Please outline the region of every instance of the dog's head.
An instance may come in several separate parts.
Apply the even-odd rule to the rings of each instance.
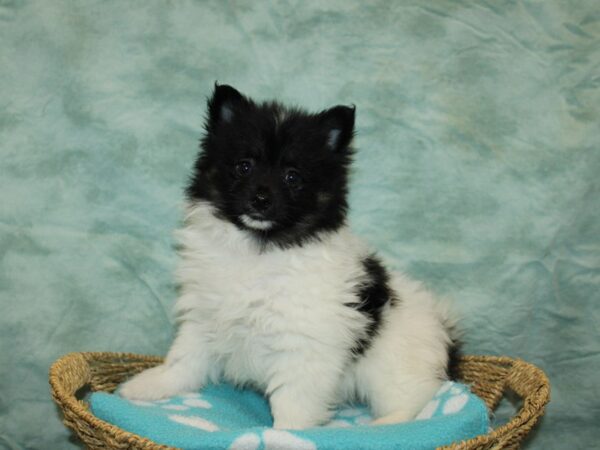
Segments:
[[[324,231],[336,230],[344,223],[347,207],[347,177],[352,154],[350,146],[354,131],[354,107],[337,106],[316,114],[310,114],[298,109],[285,107],[275,102],[256,103],[228,85],[216,85],[213,95],[208,101],[208,113],[200,153],[187,193],[190,200],[210,201],[219,216],[253,235],[264,243],[272,242],[280,246],[300,244]]]

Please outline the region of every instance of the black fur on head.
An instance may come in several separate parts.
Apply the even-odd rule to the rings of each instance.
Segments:
[[[264,245],[272,243],[281,247],[300,245],[308,239],[317,238],[320,232],[335,230],[344,224],[347,208],[347,178],[352,155],[350,145],[354,132],[355,107],[338,106],[313,114],[294,108],[287,108],[276,102],[257,103],[244,96],[231,86],[215,84],[214,92],[208,102],[208,112],[201,149],[187,193],[189,200],[210,202],[219,217],[250,233]]]

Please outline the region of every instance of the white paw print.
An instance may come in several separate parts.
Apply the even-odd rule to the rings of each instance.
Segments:
[[[190,416],[172,415],[168,415],[169,419],[173,421],[178,423],[210,432],[218,431],[219,427],[215,424],[201,417],[197,416]]]
[[[246,433],[239,437],[233,442],[229,448],[229,450],[255,450],[259,448],[261,442],[260,438],[257,434],[253,433]]]
[[[188,393],[179,396],[166,399],[150,401],[146,400],[127,400],[131,403],[137,406],[148,407],[159,407],[166,410],[181,411],[185,411],[194,408],[211,409],[213,404],[201,398],[199,393]],[[183,403],[173,403],[180,401]]]
[[[436,411],[438,409],[440,402],[440,400],[431,400],[433,401],[428,402],[421,412],[417,415],[415,419],[418,420],[430,419]]]
[[[442,385],[432,400],[428,402],[421,412],[416,416],[416,420],[420,420],[429,419],[440,412],[444,415],[451,415],[459,412],[465,407],[469,400],[469,396],[465,391],[466,388],[453,382],[448,381]]]
[[[190,408],[189,407],[184,405],[170,404],[164,404],[166,405],[161,405],[161,408],[167,410],[171,410],[182,411],[187,410]]]
[[[435,397],[439,397],[440,396],[452,388],[454,383],[450,381],[446,381],[439,389],[435,396]]]
[[[200,408],[209,409],[213,406],[208,402],[199,398],[188,398],[183,401],[183,404],[192,407]]]
[[[317,448],[313,442],[299,437],[289,432],[281,430],[269,429],[262,432],[262,438],[265,450],[316,450]],[[255,450],[259,448],[261,439],[256,433],[246,433],[235,440],[228,449],[231,450]]]
[[[447,400],[443,407],[442,411],[444,415],[454,414],[460,412],[464,407],[468,403],[469,399],[468,395],[466,393],[462,393],[459,395],[454,396]]]

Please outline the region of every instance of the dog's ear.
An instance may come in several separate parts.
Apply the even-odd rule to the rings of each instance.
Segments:
[[[354,105],[351,107],[338,105],[319,114],[321,126],[326,135],[326,144],[329,149],[335,152],[340,152],[346,150],[351,142],[354,135],[355,109]]]
[[[243,95],[234,88],[228,85],[218,85],[215,81],[215,86],[213,94],[208,100],[208,123],[210,128],[213,128],[222,123],[228,123],[232,121],[236,113],[239,112],[239,106],[247,101]]]

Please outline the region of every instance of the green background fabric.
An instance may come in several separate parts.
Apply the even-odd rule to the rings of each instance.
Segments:
[[[387,256],[395,266],[424,281],[434,291],[453,300],[464,317],[467,353],[519,356],[544,368],[552,383],[552,403],[527,449],[593,448],[600,440],[600,141],[600,4],[596,1],[380,1],[282,2],[92,1],[84,2],[3,0],[0,9],[0,447],[22,449],[76,448],[48,395],[47,370],[52,360],[69,351],[122,351],[165,354],[173,334],[170,308],[177,294],[172,275],[177,260],[171,232],[180,224],[182,192],[197,150],[207,98],[216,79],[259,99],[275,98],[316,110],[340,103],[357,104],[357,154],[351,194],[351,226]],[[505,401],[496,419],[505,421],[513,407]]]

